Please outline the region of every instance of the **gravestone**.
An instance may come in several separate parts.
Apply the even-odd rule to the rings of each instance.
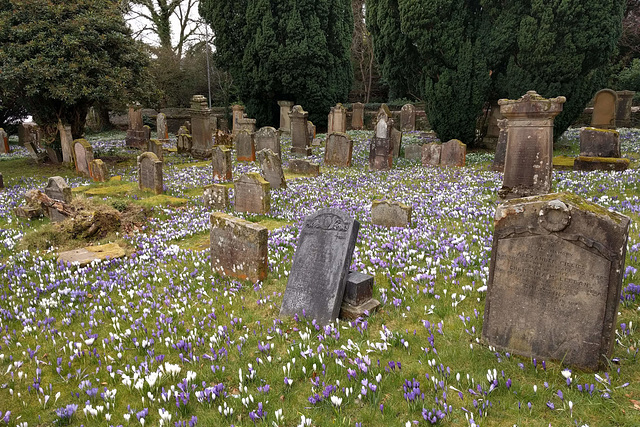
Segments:
[[[159,160],[163,161],[164,159],[163,145],[161,141],[157,139],[150,139],[148,145],[148,152],[153,152],[157,156]]]
[[[105,182],[108,180],[109,176],[107,167],[101,159],[95,159],[89,163],[89,168],[92,179],[96,182]]]
[[[191,155],[197,158],[206,159],[211,156],[213,144],[213,137],[210,125],[210,110],[206,98],[201,95],[194,95],[191,100],[191,107],[189,111],[191,118]]]
[[[8,154],[10,152],[10,148],[8,142],[8,135],[4,130],[3,128],[0,128],[0,153],[4,154]]]
[[[393,145],[393,155],[394,159],[399,157],[401,148],[403,132],[398,130],[394,128],[391,128],[391,137]]]
[[[484,148],[491,149],[495,149],[498,142],[499,137],[500,133],[500,128],[497,121],[505,119],[504,117],[500,112],[500,107],[497,101],[492,101],[490,104],[486,133],[482,139],[482,144]]]
[[[251,133],[255,133],[256,119],[246,118],[248,117],[244,117],[240,119],[238,119],[238,132],[245,130]]]
[[[281,134],[288,135],[291,133],[291,124],[289,115],[293,107],[294,103],[290,101],[278,101],[278,105],[280,106],[280,121],[279,130]]]
[[[73,142],[74,156],[76,171],[82,174],[87,177],[90,177],[89,163],[94,160],[92,147],[89,142],[84,139],[78,139]]]
[[[579,156],[575,158],[573,165],[573,170],[582,171],[623,171],[629,168],[630,160],[626,158],[603,157]]]
[[[151,190],[156,194],[163,194],[163,175],[162,170],[163,164],[154,153],[146,152],[137,157],[139,188],[142,190]]]
[[[618,101],[616,108],[616,125],[619,127],[625,127],[627,128],[632,127],[631,117],[632,109],[632,103],[635,92],[633,91],[623,90],[625,91],[616,91]]]
[[[254,134],[245,129],[241,129],[235,136],[235,140],[237,156],[237,161],[256,161],[255,152],[256,152],[254,140]]]
[[[270,208],[270,184],[257,173],[253,172],[243,175],[234,182],[235,200],[235,211],[259,214],[265,214],[269,212]]]
[[[332,107],[328,116],[328,127],[327,136],[335,132],[344,133],[346,132],[347,111],[340,102],[336,106]]]
[[[289,114],[290,120],[292,145],[291,152],[293,155],[307,156],[311,155],[311,149],[310,145],[311,141],[308,126],[308,112],[304,111],[300,105],[295,105]]]
[[[205,206],[209,209],[216,209],[220,210],[228,208],[229,204],[229,200],[228,189],[226,186],[219,184],[213,184],[204,187],[203,199]]]
[[[0,175],[0,189],[4,189],[5,188],[4,185],[3,176],[1,172]]]
[[[218,123],[218,117],[212,114],[210,117],[210,127],[211,131],[214,136],[217,132],[219,128]]]
[[[187,130],[187,133],[190,134],[191,134],[192,130],[191,123],[189,120],[186,120],[183,125]]]
[[[401,108],[400,119],[400,129],[403,131],[416,131],[416,110],[414,104],[406,104]]]
[[[110,260],[121,258],[125,256],[126,254],[125,250],[116,243],[110,243],[103,245],[96,245],[64,252],[60,253],[57,262],[64,265],[73,264],[71,265],[86,266],[95,261]]]
[[[72,197],[71,189],[63,178],[59,176],[49,177],[44,193],[50,198],[66,204],[71,203]],[[64,212],[59,210],[54,206],[47,206],[48,215],[52,222],[58,222],[63,221],[69,217]]]
[[[409,144],[404,147],[404,157],[405,159],[414,160],[421,160],[422,158],[422,149],[423,151],[422,145],[414,144]]]
[[[372,298],[372,294],[374,281],[374,277],[370,275],[354,271],[350,271],[347,277],[343,299],[340,312],[340,318],[354,320],[360,317],[365,317],[375,312],[380,305],[378,301]]]
[[[371,220],[372,224],[388,227],[410,227],[411,223],[412,207],[396,201],[384,200],[373,200],[371,208]]]
[[[60,137],[61,146],[62,154],[62,163],[68,165],[74,165],[73,144],[73,139],[72,135],[71,126],[67,125],[63,125],[61,121],[59,121],[57,127]]]
[[[181,126],[177,134],[177,153],[190,153],[192,144],[192,138],[186,126]]]
[[[601,157],[611,157],[620,158],[620,148],[619,133],[614,130],[590,128],[588,127],[580,130],[580,156]]]
[[[306,315],[309,319],[316,319],[319,324],[324,325],[334,321],[339,315],[352,256],[356,241],[360,224],[346,213],[334,208],[325,208],[306,217],[299,237],[280,312],[280,316]]]
[[[313,140],[316,139],[316,127],[311,121],[307,121],[308,132],[309,140],[309,144],[307,145],[311,146],[313,144]]]
[[[440,164],[444,166],[451,166],[464,167],[466,159],[466,145],[456,139],[454,139],[442,144],[440,159]]]
[[[268,181],[272,189],[286,188],[286,183],[280,159],[273,151],[268,148],[265,148],[257,153],[257,157],[260,164],[263,177]]]
[[[232,181],[232,169],[231,150],[222,145],[215,145],[212,154],[212,159],[213,179],[221,181]]]
[[[242,280],[249,280],[255,283],[267,278],[268,272],[268,229],[261,225],[237,218],[222,212],[211,213],[210,250],[211,267],[214,272]]]
[[[239,120],[243,118],[244,117],[244,113],[245,107],[242,105],[238,104],[234,104],[233,106],[232,104],[232,135],[234,136],[239,132],[240,128]]]
[[[142,110],[140,104],[135,104],[129,105],[128,114],[128,127],[125,139],[126,146],[132,148],[144,149],[147,145],[148,137],[143,125]]]
[[[507,118],[507,147],[504,170],[503,185],[497,194],[503,199],[529,196],[548,193],[551,187],[553,144],[553,120],[562,110],[566,98],[562,96],[556,98],[546,99],[540,96],[534,91],[528,91],[524,96],[517,100],[502,99],[498,101],[501,108],[501,113]]]
[[[391,113],[385,103],[378,112],[374,135],[370,142],[369,165],[369,170],[389,170],[392,168],[394,147],[393,146],[393,140],[391,134],[394,124]]]
[[[334,132],[327,137],[325,151],[324,161],[325,165],[343,167],[347,167],[351,166],[352,159],[353,143],[350,137],[346,133],[338,132]]]
[[[591,126],[595,128],[610,129],[615,129],[616,125],[616,109],[618,98],[616,92],[610,89],[602,89],[595,94]]]
[[[168,141],[169,138],[167,120],[165,113],[159,113],[156,119],[157,139],[163,142]]]
[[[360,130],[364,128],[364,104],[359,102],[352,104],[352,122],[351,127],[355,130]]]
[[[229,133],[225,132],[219,129],[215,136],[214,145],[219,145],[224,146],[230,149],[233,147],[233,135]]]
[[[511,200],[497,207],[482,335],[485,342],[500,349],[528,357],[559,360],[568,365],[590,370],[605,368],[610,358],[615,340],[616,318],[621,289],[630,219],[570,193],[558,193]]]
[[[492,170],[500,172],[504,172],[504,165],[506,156],[508,133],[507,129],[508,125],[507,119],[497,119],[497,126],[499,129],[498,141],[497,141],[495,153],[494,160],[492,164]]]
[[[293,174],[306,175],[313,176],[315,177],[320,175],[319,164],[310,161],[305,159],[289,159],[289,172]]]
[[[35,123],[30,122],[28,123],[21,123],[18,127],[18,137],[20,145],[25,145],[29,142],[37,146],[38,146],[40,142],[40,133],[38,125]]]
[[[422,145],[422,166],[438,166],[440,163],[441,152],[442,148],[442,144],[436,143],[430,143]]]
[[[280,137],[278,132],[275,128],[266,126],[261,128],[255,133],[254,137],[256,149],[256,152],[260,151],[264,149],[268,148],[280,158],[281,158]]]

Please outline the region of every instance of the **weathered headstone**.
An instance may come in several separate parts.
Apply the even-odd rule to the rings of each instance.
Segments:
[[[411,223],[412,207],[396,201],[384,200],[373,200],[371,208],[371,221],[373,224],[387,227],[410,227]]]
[[[30,122],[28,123],[21,123],[18,128],[18,135],[19,143],[26,146],[26,142],[30,142],[37,146],[38,146],[40,142],[40,135],[39,126],[35,123]]]
[[[465,166],[466,156],[466,145],[456,139],[454,139],[442,144],[440,160],[440,164],[444,166],[454,166],[461,167]]]
[[[616,318],[621,289],[630,219],[570,193],[558,193],[511,200],[497,207],[482,335],[485,342],[498,348],[528,357],[560,360],[565,364],[591,370],[605,367],[610,358],[615,340]]]
[[[344,133],[346,132],[347,111],[340,102],[335,106],[331,108],[328,118],[328,129],[327,134],[329,135],[335,132]]]
[[[422,166],[438,166],[440,163],[441,152],[442,148],[442,144],[436,143],[431,143],[422,145]]]
[[[137,157],[139,188],[142,190],[152,190],[156,194],[163,194],[163,173],[162,171],[163,163],[154,153],[146,152]]]
[[[53,200],[62,202],[67,204],[71,202],[72,198],[71,189],[63,178],[59,176],[50,177],[44,191],[47,196]],[[63,221],[69,217],[64,212],[59,210],[54,206],[47,206],[48,215],[52,222],[58,222]]]
[[[305,159],[289,159],[289,172],[293,174],[316,176],[320,176],[319,164],[310,161]]]
[[[67,125],[63,125],[61,121],[59,121],[57,127],[59,133],[61,145],[62,155],[62,163],[68,165],[74,165],[73,144],[73,139],[72,135],[71,126]]]
[[[85,266],[95,261],[99,261],[109,259],[116,259],[124,257],[126,254],[125,250],[116,243],[107,243],[109,244],[92,246],[60,253],[57,262],[65,265],[68,264],[75,264],[81,266]]]
[[[500,113],[500,107],[497,101],[492,101],[490,105],[487,128],[486,133],[482,140],[483,147],[488,149],[492,149],[496,148],[500,134],[500,127],[498,123],[499,120],[504,120],[504,116]]]
[[[610,129],[615,129],[616,125],[616,109],[618,101],[618,97],[616,92],[610,89],[602,89],[595,94],[591,126],[595,128]]]
[[[573,170],[586,171],[623,171],[629,168],[630,160],[626,158],[606,157],[579,156],[575,158],[573,165]]]
[[[269,183],[272,189],[286,188],[286,182],[283,171],[280,158],[268,148],[265,148],[257,153],[257,157],[261,167],[262,174]]]
[[[299,237],[280,312],[281,316],[305,315],[311,319],[316,319],[319,324],[324,325],[334,321],[339,315],[352,256],[356,241],[360,224],[346,213],[334,208],[325,208],[305,218]]]
[[[374,135],[371,140],[370,144],[369,163],[369,170],[389,170],[392,168],[394,147],[393,146],[393,139],[391,135],[394,123],[391,117],[391,113],[386,104],[383,104],[378,112]]]
[[[248,117],[244,117],[240,119],[238,119],[238,129],[236,133],[236,134],[241,131],[247,131],[251,133],[255,133],[256,119],[246,118]]]
[[[280,136],[278,132],[275,128],[271,127],[262,127],[255,133],[254,137],[256,149],[256,152],[268,148],[280,158],[281,158]]]
[[[311,155],[311,149],[310,145],[311,141],[308,126],[308,112],[304,111],[300,105],[295,105],[289,114],[290,119],[292,144],[291,153],[295,155],[307,156]]]
[[[350,271],[347,278],[344,295],[340,312],[340,318],[354,320],[360,317],[365,317],[374,313],[380,305],[378,301],[372,298],[372,294],[374,281],[374,277],[370,275],[361,273],[354,271]]]
[[[212,162],[213,176],[214,180],[226,181],[230,181],[232,178],[232,169],[231,150],[222,145],[215,145],[213,149],[212,156]]]
[[[580,156],[601,157],[620,157],[620,148],[619,133],[615,130],[590,128],[588,127],[580,130]]]
[[[165,113],[158,113],[156,120],[157,139],[161,141],[168,141],[169,138],[167,120]]]
[[[153,152],[157,156],[159,160],[164,161],[163,145],[161,141],[157,139],[150,139],[148,144],[148,148],[147,151],[149,152]]]
[[[192,138],[186,126],[181,126],[177,134],[177,153],[190,153],[192,145]]]
[[[10,152],[10,148],[8,142],[8,135],[4,130],[3,128],[0,128],[0,153],[7,154]]]
[[[279,130],[281,134],[288,135],[291,133],[291,125],[289,113],[290,113],[294,103],[290,101],[278,101],[278,105],[280,106],[280,124]]]
[[[632,127],[631,117],[632,109],[632,103],[635,93],[634,91],[629,91],[625,90],[623,91],[617,91],[618,102],[616,108],[616,125],[619,127],[625,127],[627,128]]]
[[[391,132],[391,137],[393,145],[393,155],[394,159],[399,157],[402,143],[402,140],[403,132],[392,127]]]
[[[353,146],[351,139],[346,133],[338,132],[334,132],[327,137],[325,151],[324,161],[326,165],[342,167],[347,167],[351,166]]]
[[[219,145],[224,146],[230,149],[233,147],[233,135],[229,133],[225,132],[221,130],[218,130],[215,136],[214,145]]]
[[[506,155],[508,134],[507,126],[508,128],[508,123],[507,119],[497,119],[497,126],[499,130],[498,140],[496,146],[494,160],[492,164],[492,170],[500,172],[504,172],[504,167]]]
[[[507,118],[507,148],[504,171],[503,184],[498,193],[502,199],[521,197],[548,193],[551,187],[553,144],[553,125],[554,117],[560,113],[566,98],[562,96],[556,98],[546,99],[540,96],[534,91],[528,91],[524,96],[517,100],[502,99],[498,101],[501,108],[501,113]]]
[[[254,140],[254,134],[249,131],[245,129],[241,129],[235,136],[235,141],[237,156],[237,161],[256,161],[255,152],[256,152]]]
[[[129,106],[128,115],[128,121],[129,123],[126,136],[125,141],[127,147],[143,149],[146,148],[148,139],[146,131],[143,126],[142,111],[140,104],[133,104]]]
[[[191,102],[191,107],[189,111],[191,118],[191,134],[192,138],[191,155],[197,158],[201,158],[205,159],[211,156],[213,144],[213,137],[210,126],[210,110],[206,98],[201,95],[193,95]]]
[[[268,213],[270,209],[270,184],[258,173],[253,172],[243,175],[234,182],[235,200],[235,211],[262,214]]]
[[[308,132],[309,142],[308,144],[309,146],[313,145],[313,142],[316,138],[316,127],[311,121],[307,121]]]
[[[89,142],[84,139],[78,139],[73,142],[74,156],[76,171],[86,176],[86,177],[90,177],[89,163],[94,160],[92,147]]]
[[[222,212],[213,212],[211,216],[210,246],[211,256],[211,267],[214,272],[243,280],[248,280],[256,282],[266,279],[268,274],[268,229],[261,225],[237,218]]]
[[[400,129],[403,131],[416,131],[416,110],[414,104],[406,104],[401,108],[400,119]]]
[[[244,118],[244,113],[245,107],[242,105],[238,104],[234,104],[233,106],[232,104],[232,135],[234,136],[237,134],[240,129],[240,125],[239,120],[243,118]]]
[[[205,206],[210,209],[226,209],[229,205],[229,200],[228,189],[226,186],[219,184],[213,184],[205,187],[204,188],[203,198]]]
[[[414,144],[408,144],[410,145],[405,145],[404,150],[404,157],[405,159],[416,160],[421,160],[422,156],[422,145]]]
[[[104,182],[108,180],[109,176],[107,167],[105,163],[100,159],[95,159],[89,163],[89,168],[92,179],[96,182]]]
[[[359,102],[352,104],[352,122],[351,127],[355,130],[360,130],[364,128],[364,104]]]

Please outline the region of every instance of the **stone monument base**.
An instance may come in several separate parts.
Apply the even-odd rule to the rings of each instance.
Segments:
[[[604,157],[598,157],[578,156],[575,160],[573,169],[577,171],[594,171],[598,170],[607,171],[623,171],[627,169],[630,163],[629,159],[624,158]]]

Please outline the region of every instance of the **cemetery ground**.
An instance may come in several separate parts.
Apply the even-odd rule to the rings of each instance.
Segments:
[[[124,147],[124,134],[97,135],[90,139],[96,157],[105,160],[114,179],[106,183],[93,183],[60,166],[32,164],[25,150],[12,141],[12,154],[0,156],[5,188],[0,197],[0,425],[48,426],[67,425],[274,425],[278,426],[311,425],[481,425],[485,426],[640,425],[640,366],[637,361],[640,338],[639,264],[640,220],[640,130],[621,130],[622,155],[632,158],[632,168],[622,173],[554,171],[553,190],[571,192],[632,217],[613,356],[606,371],[594,373],[567,369],[558,362],[523,358],[485,346],[480,340],[493,230],[493,216],[503,175],[489,170],[493,153],[469,152],[465,168],[423,167],[418,160],[394,159],[394,168],[387,172],[368,172],[368,143],[371,132],[348,132],[354,140],[354,158],[351,168],[324,167],[322,147],[315,147],[312,158],[322,165],[320,177],[287,176],[287,188],[271,191],[271,212],[261,216],[228,212],[269,227],[269,277],[262,283],[241,282],[212,274],[209,258],[209,211],[202,202],[202,187],[213,182],[211,164],[173,153],[165,154],[163,196],[137,190],[136,151]],[[342,209],[361,223],[351,268],[375,276],[374,295],[383,305],[369,317],[320,327],[308,318],[277,318],[303,217],[327,206]],[[130,214],[125,226],[88,239],[63,233],[46,219],[30,221],[17,219],[13,212],[29,189],[45,187],[48,177],[58,175],[67,179],[79,204],[100,205]],[[114,241],[126,250],[126,257],[81,266],[56,263],[59,251]],[[370,224],[371,201],[386,198],[413,206],[413,220],[410,228],[386,228]],[[578,131],[570,130],[558,141],[556,154],[578,155]],[[247,172],[260,170],[257,163],[234,161],[234,179]],[[282,150],[285,169],[290,155],[290,140],[284,137]],[[418,144],[418,133],[406,133],[402,144]]]

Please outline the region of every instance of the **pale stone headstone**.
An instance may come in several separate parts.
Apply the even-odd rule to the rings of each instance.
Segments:
[[[505,161],[503,184],[498,193],[502,199],[535,195],[548,193],[551,187],[553,144],[553,120],[562,110],[566,98],[562,96],[556,98],[546,99],[540,96],[534,91],[528,91],[524,96],[517,100],[500,99],[499,103],[502,113],[508,121],[507,126],[507,149]]]
[[[436,143],[431,143],[422,145],[422,166],[438,166],[440,163],[441,152],[442,148],[442,144]]]
[[[346,133],[338,132],[334,132],[327,137],[324,160],[325,165],[328,165],[342,167],[347,167],[351,166],[353,146],[351,139]]]
[[[404,150],[404,157],[405,159],[414,160],[421,160],[422,156],[422,145],[414,144],[408,144],[410,145],[405,145]]]
[[[153,152],[146,152],[137,157],[139,188],[142,190],[152,190],[156,194],[163,194],[163,173],[162,171],[163,163]]]
[[[618,102],[616,108],[616,125],[619,127],[624,127],[628,128],[632,126],[631,118],[632,108],[632,103],[635,93],[634,91],[623,90],[625,91],[617,91]]]
[[[316,176],[320,175],[319,164],[310,161],[305,159],[289,159],[289,172],[293,174]]]
[[[602,89],[595,94],[591,126],[595,128],[611,129],[615,129],[616,125],[616,109],[618,101],[618,97],[616,92],[610,89]]]
[[[268,148],[265,148],[257,153],[257,158],[260,164],[263,177],[268,181],[272,189],[286,188],[286,182],[283,171],[280,158]]]
[[[258,173],[253,172],[243,175],[234,182],[235,198],[235,211],[240,212],[245,212],[259,214],[265,214],[269,212],[270,208],[270,184]]]
[[[205,206],[210,209],[219,209],[219,210],[228,208],[229,204],[229,200],[228,189],[226,186],[219,184],[213,184],[205,187],[204,188],[203,198]]]
[[[336,132],[342,133],[346,132],[347,111],[341,103],[339,103],[335,106],[331,108],[328,118],[328,129],[327,134],[329,135]]]
[[[482,335],[486,343],[499,349],[527,357],[558,360],[568,365],[590,370],[595,370],[606,367],[615,342],[616,320],[621,289],[630,219],[572,194],[557,193],[510,200],[497,207],[496,214]]]
[[[211,213],[210,250],[211,267],[214,272],[242,280],[249,280],[253,283],[266,279],[268,274],[268,229],[261,225],[237,218],[222,212]]]
[[[10,152],[10,148],[8,142],[8,135],[4,130],[3,128],[0,128],[0,153],[4,154],[8,154]]]
[[[105,163],[100,159],[95,159],[89,163],[89,168],[92,179],[96,182],[104,182],[109,179],[109,175],[107,167]]]
[[[411,225],[412,207],[396,201],[384,200],[376,200],[372,202],[371,211],[371,221],[373,224],[388,227],[408,227]]]
[[[497,119],[497,126],[499,129],[499,133],[497,142],[495,152],[494,160],[492,164],[492,169],[495,171],[503,172],[506,155],[508,134],[508,123],[507,119]]]
[[[145,149],[149,138],[143,125],[142,112],[140,104],[133,104],[129,106],[128,115],[128,120],[129,124],[125,141],[127,147]]]
[[[255,155],[256,151],[254,139],[254,134],[249,131],[245,129],[240,129],[235,137],[235,141],[237,156],[237,161],[255,161],[256,159]]]
[[[465,166],[466,156],[466,145],[456,139],[454,139],[442,144],[440,159],[440,164],[444,166],[454,166],[461,167]]]
[[[416,110],[414,104],[406,104],[401,108],[400,119],[400,129],[403,131],[416,131]]]
[[[369,170],[388,170],[392,169],[394,148],[393,144],[392,131],[394,124],[391,113],[386,104],[383,104],[377,114],[377,121],[375,127],[375,132],[370,142],[369,165]]]
[[[63,125],[61,121],[59,121],[57,127],[60,137],[62,153],[62,160],[63,164],[71,165],[74,164],[73,145],[73,139],[72,135],[71,126],[67,125]]]
[[[191,107],[189,111],[191,118],[191,134],[192,138],[191,155],[197,158],[207,159],[211,156],[213,144],[213,137],[210,125],[210,110],[208,107],[208,103],[205,97],[201,95],[193,95],[191,102]]]
[[[307,156],[311,155],[311,149],[310,145],[311,141],[309,133],[308,123],[308,112],[304,111],[300,105],[295,105],[289,114],[290,119],[292,144],[291,153],[295,155]]]
[[[261,127],[255,134],[254,138],[256,147],[256,151],[260,151],[266,148],[270,149],[274,153],[281,158],[280,136],[278,132],[275,128],[271,127]]]
[[[215,145],[213,149],[212,156],[212,162],[213,176],[214,180],[225,181],[231,181],[232,177],[232,169],[231,150],[222,145]]]
[[[44,191],[47,196],[52,199],[67,204],[71,202],[72,198],[71,189],[63,178],[59,176],[50,177]],[[52,222],[57,222],[64,221],[68,216],[54,206],[47,206],[48,215]]]
[[[89,142],[84,139],[78,139],[73,142],[74,156],[76,171],[86,176],[86,177],[90,177],[89,163],[94,160],[93,154],[93,150]]]
[[[580,156],[601,157],[620,157],[620,147],[619,134],[616,130],[589,128],[580,129]]]
[[[325,325],[335,320],[339,315],[352,256],[356,241],[360,224],[346,213],[334,208],[325,208],[305,218],[299,237],[280,312],[280,316],[304,315],[310,319],[315,319],[320,325]]]
[[[352,122],[351,127],[355,130],[360,130],[364,128],[364,110],[365,104],[358,102],[352,104]]]
[[[192,138],[186,126],[182,126],[179,130],[177,136],[177,153],[190,153],[192,145]]]
[[[278,101],[278,105],[280,106],[280,124],[279,130],[282,134],[289,135],[291,132],[291,125],[289,113],[290,113],[294,103],[290,101]]]
[[[165,141],[169,139],[167,120],[165,113],[158,113],[156,120],[157,139],[162,140],[160,141]]]
[[[150,139],[148,143],[148,147],[147,151],[149,152],[153,152],[157,156],[159,160],[163,161],[164,159],[164,154],[163,145],[161,141],[157,139]]]
[[[239,104],[235,104],[233,105],[232,106],[232,135],[235,136],[238,132],[240,129],[240,125],[239,120],[243,118],[244,118],[244,113],[245,107]]]

